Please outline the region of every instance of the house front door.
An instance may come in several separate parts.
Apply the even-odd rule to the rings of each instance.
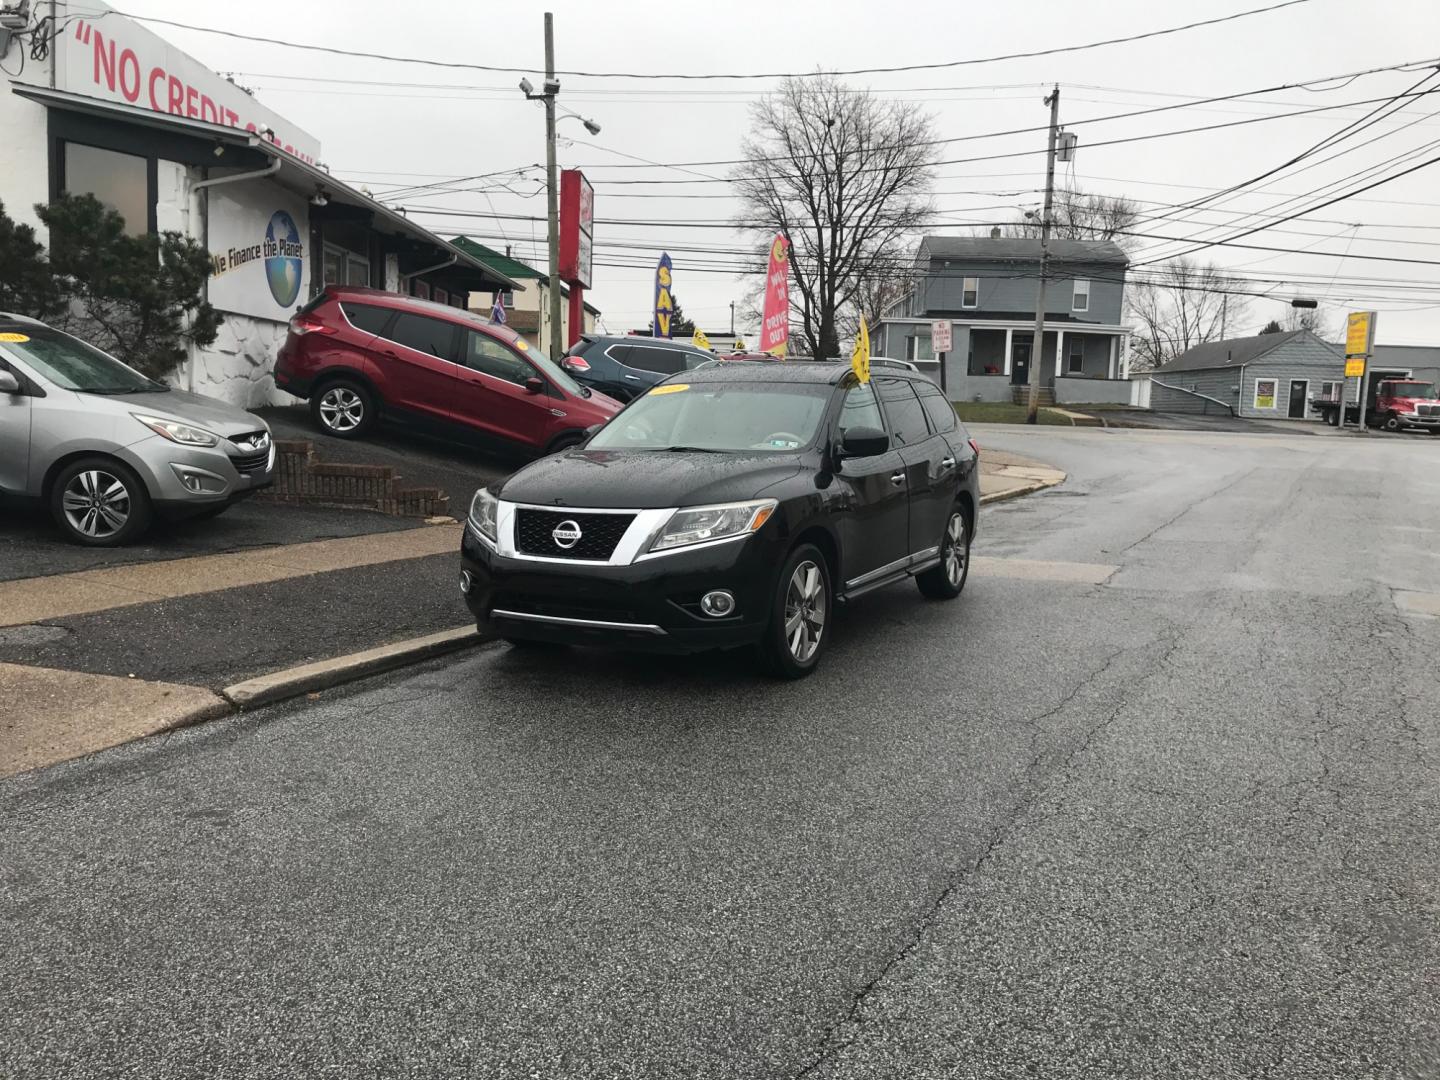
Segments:
[[[1028,342],[1015,341],[1012,346],[1012,370],[1011,379],[1012,385],[1027,385],[1029,380],[1029,368],[1032,343]]]
[[[1306,417],[1309,386],[1308,380],[1291,380],[1289,385],[1288,418],[1302,419]]]

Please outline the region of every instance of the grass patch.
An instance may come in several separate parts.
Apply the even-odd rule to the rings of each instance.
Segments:
[[[1027,410],[1025,406],[1004,402],[955,402],[954,407],[961,420],[967,422],[1024,424],[1027,418]],[[1043,424],[1070,426],[1071,420],[1043,407],[1038,410],[1038,423]]]

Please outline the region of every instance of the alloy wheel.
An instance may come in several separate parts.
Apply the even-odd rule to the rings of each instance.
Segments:
[[[78,472],[65,487],[62,497],[62,508],[67,521],[77,532],[92,539],[106,539],[120,532],[129,520],[132,506],[131,493],[123,481],[112,473],[97,469]]]
[[[959,511],[952,513],[947,526],[947,541],[944,556],[944,566],[947,579],[954,589],[959,587],[964,577],[968,555],[968,548],[966,542],[965,521],[963,516]]]
[[[346,387],[332,387],[321,396],[319,407],[320,417],[325,426],[336,432],[347,432],[355,430],[364,419],[364,402],[356,393]]]
[[[800,663],[808,663],[818,651],[827,616],[827,601],[822,571],[813,561],[805,560],[796,566],[787,588],[785,604],[785,630],[787,645],[794,660]]]

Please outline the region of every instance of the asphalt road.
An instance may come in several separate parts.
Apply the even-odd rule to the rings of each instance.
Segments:
[[[902,587],[865,599],[839,624],[823,671],[800,685],[765,683],[734,657],[655,661],[574,651],[541,655],[496,648],[0,783],[0,1077],[849,1077],[1420,1078],[1440,1075],[1440,689],[1440,621],[1402,612],[1440,604],[1440,442],[987,426],[981,443],[1056,463],[1072,476],[1062,487],[987,512],[977,553],[1009,561],[973,578],[961,602],[929,605]],[[1051,560],[1117,566],[1102,586],[1044,580]]]

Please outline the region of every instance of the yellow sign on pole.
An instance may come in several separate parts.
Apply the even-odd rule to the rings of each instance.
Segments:
[[[867,325],[862,314],[858,327],[852,359],[852,367],[857,377],[862,384],[870,381],[870,346]]]
[[[1347,317],[1346,350],[1346,357],[1367,356],[1372,352],[1373,344],[1376,312],[1352,312]]]
[[[1364,357],[1353,359],[1347,359],[1345,367],[1345,378],[1362,377],[1365,375],[1366,363]]]

